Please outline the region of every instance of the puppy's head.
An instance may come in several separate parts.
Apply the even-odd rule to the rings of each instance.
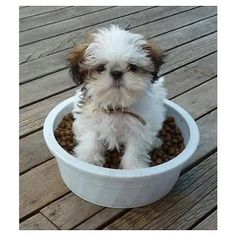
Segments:
[[[160,48],[154,44],[144,39],[142,35],[129,32],[121,29],[117,25],[113,25],[105,29],[99,29],[93,36],[91,42],[82,44],[76,47],[69,55],[68,60],[72,77],[75,83],[80,85],[85,84],[88,94],[99,107],[106,109],[110,107],[114,108],[119,107],[128,107],[138,99],[142,93],[148,89],[152,81],[157,80],[157,74],[163,61],[162,60],[163,57]]]

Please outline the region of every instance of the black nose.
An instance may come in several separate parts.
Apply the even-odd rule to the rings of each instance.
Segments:
[[[111,76],[112,74],[113,79],[118,80],[122,78],[123,72],[121,71],[111,71]]]

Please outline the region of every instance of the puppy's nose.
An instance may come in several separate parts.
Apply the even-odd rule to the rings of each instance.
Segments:
[[[113,79],[118,80],[122,78],[123,72],[121,71],[111,71],[111,76],[112,74]]]

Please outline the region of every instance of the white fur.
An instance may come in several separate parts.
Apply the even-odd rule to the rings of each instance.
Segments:
[[[76,138],[79,143],[74,150],[75,156],[89,163],[101,166],[104,164],[105,160],[103,156],[105,143],[110,150],[115,148],[119,149],[119,144],[124,143],[126,148],[121,160],[121,168],[126,169],[131,169],[147,167],[150,165],[150,158],[148,154],[153,148],[159,146],[161,142],[156,136],[161,127],[165,117],[165,110],[163,104],[163,100],[166,96],[166,91],[163,86],[163,78],[161,78],[154,84],[151,83],[151,76],[150,72],[153,68],[153,64],[142,47],[146,42],[141,35],[131,33],[120,29],[116,25],[108,29],[99,30],[86,52],[86,59],[84,63],[91,66],[104,62],[106,63],[106,71],[92,76],[96,79],[86,83],[87,92],[86,96],[90,98],[90,104],[85,106],[77,106],[82,103],[83,93],[80,88],[76,93],[73,113],[75,118],[73,125],[73,130]],[[109,107],[118,107],[126,107],[127,110],[136,114],[143,118],[148,123],[144,126],[140,121],[128,114],[106,114],[101,108],[106,109]],[[113,81],[109,73],[114,67],[124,71],[124,76],[121,87],[117,88],[113,86]],[[125,70],[126,63],[133,63],[147,69],[147,71],[135,74]]]

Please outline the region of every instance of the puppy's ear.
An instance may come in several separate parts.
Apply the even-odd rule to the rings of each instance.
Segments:
[[[157,80],[158,78],[158,76],[157,75],[160,69],[160,68],[164,61],[164,54],[163,52],[157,45],[150,41],[149,40],[146,46],[145,45],[145,50],[147,50],[150,57],[153,63],[154,67],[154,71],[152,72],[153,76],[153,81]]]
[[[70,73],[73,80],[77,85],[80,85],[84,83],[87,73],[88,72],[86,68],[83,64],[85,52],[89,44],[85,43],[84,43],[75,47],[68,56],[67,58],[68,64],[70,68]]]

